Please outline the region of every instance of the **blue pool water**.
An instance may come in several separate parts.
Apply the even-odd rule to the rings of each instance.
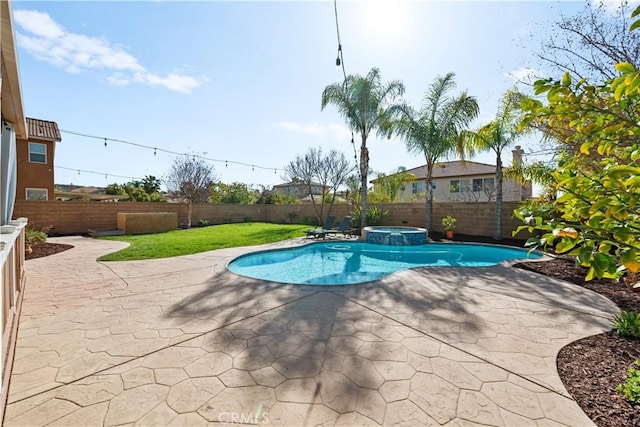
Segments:
[[[227,266],[230,271],[244,276],[276,282],[298,284],[340,285],[361,283],[378,279],[397,271],[415,267],[430,266],[478,267],[494,266],[505,260],[540,258],[541,254],[528,254],[526,250],[494,246],[466,244],[444,244],[432,243],[420,246],[404,246],[392,247],[360,242],[321,242],[299,247],[258,252],[241,256],[231,261]]]

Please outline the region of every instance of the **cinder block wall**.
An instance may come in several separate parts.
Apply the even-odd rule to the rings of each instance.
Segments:
[[[117,212],[135,213],[140,212],[177,212],[179,224],[187,221],[187,206],[182,204],[162,203],[116,203],[82,202],[38,201],[16,201],[13,214],[14,218],[25,217],[38,228],[47,227],[53,225],[57,234],[73,234],[86,233],[90,229],[117,229]]]
[[[117,212],[175,212],[178,216],[178,223],[187,223],[187,205],[168,203],[120,203],[36,201],[16,201],[13,218],[26,217],[38,227],[53,225],[58,234],[71,234],[86,233],[88,229],[115,229],[117,225]],[[201,219],[206,219],[212,224],[252,221],[258,221],[278,223],[301,223],[305,217],[314,218],[316,215],[312,205],[222,205],[198,204],[193,207],[192,221],[194,225]],[[478,203],[434,203],[433,231],[443,232],[441,220],[446,214],[457,218],[456,233],[483,236],[492,236],[495,216],[495,203],[490,202]],[[425,227],[424,202],[411,203],[377,204],[380,209],[389,211],[389,215],[382,224],[386,225],[404,225]],[[503,202],[503,236],[510,239],[511,233],[522,223],[513,217],[513,211],[520,202]],[[335,204],[330,213],[340,219],[349,213],[351,207],[347,204]],[[524,240],[530,236],[523,232],[515,237]]]

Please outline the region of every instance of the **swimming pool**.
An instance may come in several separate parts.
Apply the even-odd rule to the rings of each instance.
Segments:
[[[361,242],[321,242],[298,247],[257,252],[241,256],[229,262],[227,268],[234,273],[248,277],[284,283],[298,284],[339,285],[362,283],[378,279],[398,271],[414,267],[431,266],[479,267],[493,266],[507,260],[540,258],[541,254],[535,253],[528,254],[527,250],[497,246],[466,244],[444,244],[432,243],[420,246],[385,246]]]

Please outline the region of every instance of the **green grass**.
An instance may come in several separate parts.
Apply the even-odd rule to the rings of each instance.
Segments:
[[[240,223],[238,224],[228,224],[183,230],[176,230],[163,233],[139,235],[132,235],[104,237],[100,239],[130,242],[130,246],[120,251],[105,255],[99,258],[100,261],[117,261],[151,259],[171,257],[198,253],[218,249],[243,246],[248,246],[276,242],[305,235],[303,230],[308,229],[309,225],[297,225],[262,223]]]

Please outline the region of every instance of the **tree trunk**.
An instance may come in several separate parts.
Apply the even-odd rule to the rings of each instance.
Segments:
[[[425,212],[425,228],[430,232],[432,231],[433,213],[433,195],[432,180],[429,176],[426,181],[426,189]]]
[[[188,203],[188,228],[191,228],[192,220],[193,203],[192,200],[189,200]]]
[[[427,172],[425,194],[425,227],[428,233],[432,232],[433,214],[433,177],[432,179],[433,165],[427,160]]]
[[[361,185],[361,230],[364,230],[367,224],[367,195],[368,187],[367,189],[368,179],[368,163],[369,161],[368,150],[366,146],[366,137],[362,135],[362,140],[360,156],[360,163]]]
[[[494,240],[502,240],[502,211],[503,189],[503,181],[502,164],[501,157],[498,153],[496,160],[496,174],[495,172],[496,198],[495,222],[494,237],[493,235]]]

